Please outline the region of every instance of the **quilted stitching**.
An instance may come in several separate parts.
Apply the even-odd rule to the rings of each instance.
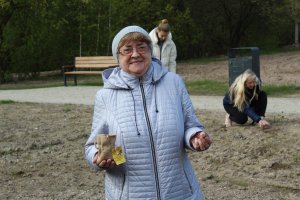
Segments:
[[[106,173],[106,195],[107,199],[117,199],[122,192],[122,199],[156,199],[156,192],[154,170],[153,156],[145,114],[145,108],[149,116],[154,143],[154,149],[156,157],[161,199],[170,199],[174,200],[191,199],[202,199],[201,192],[197,179],[187,158],[184,147],[185,134],[185,130],[196,127],[199,131],[204,128],[197,119],[192,105],[180,77],[172,73],[166,73],[155,85],[149,81],[145,80],[143,85],[146,99],[146,108],[143,107],[143,101],[141,93],[141,88],[137,85],[131,90],[119,89],[105,89],[101,90],[97,93],[94,112],[92,132],[90,137],[86,145],[87,150],[93,148],[91,142],[93,137],[102,131],[107,129],[108,133],[113,133],[117,134],[117,144],[122,146],[126,156],[127,162],[118,169]],[[155,65],[152,70],[147,75],[149,79],[156,74],[156,70],[165,70],[161,66]],[[92,156],[86,156],[88,161]],[[100,104],[106,106],[95,107]],[[124,177],[126,177],[125,181],[125,185],[123,185]],[[159,110],[156,114],[156,106]]]

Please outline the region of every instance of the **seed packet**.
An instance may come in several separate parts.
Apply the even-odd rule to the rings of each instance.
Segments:
[[[102,160],[113,159],[115,162],[117,166],[126,162],[125,156],[122,151],[122,147],[116,146],[115,145],[116,135],[104,134],[98,134],[96,137],[95,142],[94,142],[96,147],[98,150],[99,154],[97,162],[101,162]]]
[[[122,147],[114,147],[114,149],[112,151],[112,155],[114,160],[117,166],[118,165],[125,163],[126,161],[124,154],[122,152]]]
[[[104,134],[98,134],[96,137],[95,141],[95,145],[98,150],[98,151],[100,154],[98,156],[98,160],[99,162],[105,159],[113,159],[112,154],[112,150],[114,149],[115,145],[116,135]]]

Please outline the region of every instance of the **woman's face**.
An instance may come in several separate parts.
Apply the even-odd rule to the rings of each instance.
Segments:
[[[160,42],[161,41],[162,42],[166,40],[168,36],[168,32],[161,31],[157,31],[157,35]]]
[[[119,57],[119,63],[122,69],[128,73],[139,77],[144,75],[147,71],[150,65],[151,61],[151,54],[149,46],[145,42],[137,41],[129,41],[129,42],[120,47],[118,55]]]
[[[254,79],[248,79],[247,81],[246,79],[245,86],[245,87],[249,89],[253,89],[254,88],[256,84],[256,80]]]

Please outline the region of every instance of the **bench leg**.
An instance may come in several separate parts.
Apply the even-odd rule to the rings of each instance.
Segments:
[[[66,88],[67,84],[67,75],[64,74],[63,77],[64,81],[64,85]]]
[[[74,74],[74,85],[77,86],[77,76],[78,75]]]

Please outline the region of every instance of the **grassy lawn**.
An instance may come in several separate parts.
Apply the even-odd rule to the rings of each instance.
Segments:
[[[25,89],[43,88],[63,86],[63,79],[61,75],[54,75],[46,77],[40,77],[34,80],[30,80],[18,81],[17,83],[3,84],[0,85],[0,90]],[[224,95],[228,88],[228,84],[223,82],[214,81],[208,80],[196,80],[194,81],[190,81],[185,83],[188,91],[192,95],[220,95],[220,96]],[[292,85],[264,85],[264,89],[269,96],[288,96],[295,95],[300,96],[300,88],[296,86]],[[77,79],[77,83],[81,86],[103,86],[102,78],[96,75],[80,75]],[[69,77],[68,82],[68,86],[72,87],[74,83],[72,77]]]
[[[23,89],[29,89],[40,88],[55,87],[64,86],[63,78],[62,75],[54,75],[50,76],[47,76],[41,77],[31,80],[25,80],[19,81],[15,83],[4,84],[0,84],[0,90],[4,90]],[[93,86],[98,86],[103,85],[101,77],[96,75],[80,75],[77,77],[77,81],[78,85]],[[70,76],[67,81],[68,86],[73,86],[74,84],[73,78]]]
[[[215,81],[205,80],[203,81],[198,81],[186,82],[186,86],[190,94],[195,95],[224,95],[228,89],[228,84],[226,83]],[[299,96],[300,94],[300,87],[297,87],[293,85],[265,85],[264,84],[263,89],[270,96],[291,96],[295,95]]]
[[[26,89],[41,88],[53,87],[64,86],[63,79],[61,74],[52,75],[47,76],[43,76],[30,80],[25,80],[19,81],[15,83],[4,84],[0,84],[0,90]],[[188,92],[193,95],[219,95],[223,96],[228,89],[228,84],[220,81],[206,80],[196,80],[192,81],[185,82]],[[266,91],[269,96],[300,96],[300,87],[295,85],[263,85],[263,89]],[[103,86],[101,75],[79,75],[77,79],[78,85],[83,86]],[[182,61],[178,61],[178,63],[185,62],[183,63],[198,64],[204,64],[217,61],[227,60],[227,56],[223,55],[224,56],[210,57],[204,57],[197,59],[193,59]],[[284,49],[274,49],[267,51],[261,51],[260,54],[262,55],[273,54],[291,51],[300,51],[300,48],[288,48]],[[72,87],[74,83],[72,78],[70,75],[67,82],[69,87]]]

